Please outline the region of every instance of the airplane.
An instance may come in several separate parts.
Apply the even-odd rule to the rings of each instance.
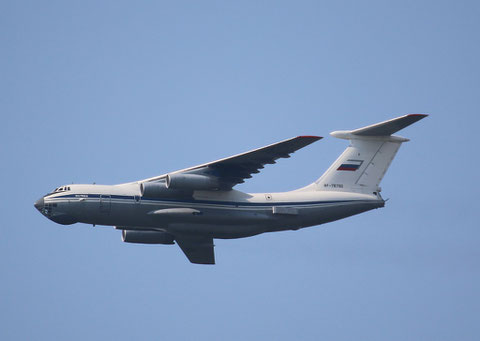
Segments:
[[[380,194],[379,184],[402,143],[410,140],[392,134],[428,116],[424,114],[409,114],[396,118],[350,131],[334,131],[330,135],[337,138],[349,140],[350,144],[346,149],[318,180],[304,187],[292,191],[275,193],[245,193],[232,188],[242,183],[268,164],[274,164],[279,158],[287,158],[296,151],[322,138],[317,136],[298,136],[257,149],[211,162],[138,181],[116,185],[72,184],[59,187],[33,203],[35,208],[47,218],[59,224],[67,225],[77,223],[113,226],[121,231],[123,242],[146,244],[178,244],[190,262],[198,264],[215,264],[214,239],[228,239],[248,237],[267,232],[294,230],[327,223],[385,206],[385,201]]]

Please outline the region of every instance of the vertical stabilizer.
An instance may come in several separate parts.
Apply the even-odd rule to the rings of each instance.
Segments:
[[[313,184],[304,188],[310,190],[340,191],[370,194],[377,193],[381,190],[379,186],[381,181],[402,143],[409,140],[392,134],[410,125],[427,116],[422,114],[410,114],[369,126],[350,131],[336,131],[331,133],[332,136],[350,141],[350,145],[320,178]]]

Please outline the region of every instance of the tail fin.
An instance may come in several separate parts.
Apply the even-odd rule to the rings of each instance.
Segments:
[[[368,194],[376,194],[381,191],[379,185],[390,164],[397,152],[401,144],[410,140],[392,134],[420,120],[427,116],[422,114],[410,114],[376,124],[350,131],[336,131],[331,133],[331,135],[338,138],[350,140],[350,145],[320,178],[314,183],[304,189],[315,190],[338,191],[363,193]]]

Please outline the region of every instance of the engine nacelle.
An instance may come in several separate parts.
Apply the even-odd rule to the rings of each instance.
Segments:
[[[147,183],[141,183],[140,186],[141,195],[148,198],[157,198],[167,196],[169,191],[165,185],[165,183],[145,182]]]
[[[155,199],[162,198],[168,198],[172,197],[177,198],[189,198],[192,194],[192,190],[184,190],[167,188],[165,182],[157,183],[159,182],[148,182],[140,184],[140,190],[142,197]]]
[[[166,232],[158,231],[148,231],[126,230],[122,230],[122,241],[129,243],[154,244],[174,244],[174,236]]]
[[[174,174],[166,176],[166,188],[170,189],[189,190],[215,190],[220,187],[220,183],[217,178],[202,175],[190,174]]]

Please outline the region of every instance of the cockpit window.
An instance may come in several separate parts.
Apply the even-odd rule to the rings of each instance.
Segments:
[[[70,187],[64,186],[65,187],[60,187],[55,189],[53,192],[54,193],[62,192],[67,191],[71,190],[70,189]]]

